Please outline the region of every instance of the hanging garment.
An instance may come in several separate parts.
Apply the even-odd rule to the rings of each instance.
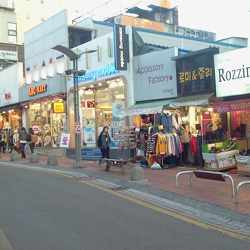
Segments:
[[[197,137],[193,136],[192,135],[190,142],[190,149],[193,156],[195,156],[196,155],[198,150],[197,145]]]
[[[148,137],[147,144],[147,154],[151,154],[155,153],[155,149],[157,137],[157,134],[153,134],[155,135],[151,135]]]
[[[168,152],[168,148],[167,139],[165,135],[160,133],[157,135],[156,150],[156,155],[166,155]]]
[[[161,124],[163,125],[164,129],[165,132],[168,133],[172,133],[173,131],[172,116],[172,115],[167,114],[163,113],[162,115],[161,113]]]

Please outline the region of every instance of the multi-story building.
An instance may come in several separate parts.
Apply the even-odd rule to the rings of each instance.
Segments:
[[[0,70],[1,70],[16,62],[22,62],[23,60],[23,47],[22,45],[18,45],[18,41],[17,36],[18,35],[16,15],[15,11],[14,2],[13,0],[1,0],[0,3],[0,31],[1,29],[0,36]]]

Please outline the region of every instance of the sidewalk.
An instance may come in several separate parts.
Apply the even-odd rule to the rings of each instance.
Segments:
[[[148,181],[146,185],[151,186],[162,191],[174,193],[182,196],[215,205],[232,210],[233,211],[242,214],[250,215],[250,189],[246,187],[241,190],[240,197],[240,201],[237,205],[232,201],[231,194],[231,188],[229,183],[223,183],[202,179],[202,180],[194,178],[192,186],[191,188],[188,184],[187,177],[183,176],[180,180],[180,186],[178,189],[175,184],[175,175],[180,171],[191,169],[189,168],[182,167],[180,168],[175,168],[163,170],[158,170],[144,169],[145,177]],[[105,166],[99,166],[98,162],[90,161],[82,161],[81,166],[83,167],[82,171],[87,171],[95,174],[107,176],[117,179],[124,180],[129,180],[129,171],[122,172],[120,169],[113,167],[109,173],[104,172]],[[58,158],[58,167],[65,169],[72,169],[74,164],[74,160],[63,157]],[[231,171],[231,174],[235,181],[236,186],[241,181],[246,180],[250,180],[250,178],[245,177],[241,177]],[[47,166],[47,156],[40,156],[39,165],[42,166]],[[1,156],[0,160],[5,161],[10,161],[10,155],[5,154]],[[17,162],[23,162],[29,164],[27,160]]]

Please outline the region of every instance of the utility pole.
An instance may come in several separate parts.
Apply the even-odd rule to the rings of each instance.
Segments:
[[[74,102],[74,119],[75,125],[74,123],[75,129],[75,163],[74,167],[76,168],[80,168],[81,167],[80,162],[81,164],[81,135],[80,120],[80,116],[79,95],[79,90],[78,77],[80,72],[83,72],[78,70],[78,60],[82,54],[87,54],[96,52],[96,50],[91,50],[83,52],[79,54],[77,54],[73,51],[70,49],[66,47],[61,45],[56,46],[51,49],[53,49],[65,55],[72,61],[73,61],[73,68],[72,72],[73,76],[73,86],[74,98],[73,96]]]

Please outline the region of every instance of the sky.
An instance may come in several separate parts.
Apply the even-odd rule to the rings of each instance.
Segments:
[[[247,37],[250,33],[250,28],[247,27],[250,22],[250,0],[172,0],[172,5],[179,7],[179,25],[211,31],[217,33],[217,39],[233,36],[240,36]],[[20,11],[29,25],[31,25],[32,18],[36,18],[40,21],[40,16],[43,12],[48,15],[54,14],[63,8],[68,8],[71,17],[85,16],[83,17],[94,16],[97,18],[101,16],[108,17],[115,14],[120,10],[135,5],[151,2],[157,2],[157,0],[43,0],[43,7],[39,7],[39,12],[37,12],[37,6],[41,5],[41,0],[16,0],[16,4],[23,7]],[[30,19],[27,19],[28,15],[31,15]],[[29,10],[29,14],[25,13]]]
[[[250,22],[250,0],[180,0],[171,0],[173,6],[177,5],[179,8],[179,15],[180,25],[216,32],[218,39],[233,36],[248,36],[250,33],[250,28],[248,32],[248,25]],[[96,12],[96,15],[111,14],[114,10],[142,2],[153,2],[155,1],[123,0],[94,0],[92,2],[87,0],[84,6],[84,10],[79,7],[79,14],[84,12],[90,9],[91,11],[94,7],[99,6]],[[71,0],[67,0],[68,7],[72,6],[72,1],[76,2],[76,5],[81,6],[82,0]],[[109,2],[109,3],[101,7],[100,5]]]

